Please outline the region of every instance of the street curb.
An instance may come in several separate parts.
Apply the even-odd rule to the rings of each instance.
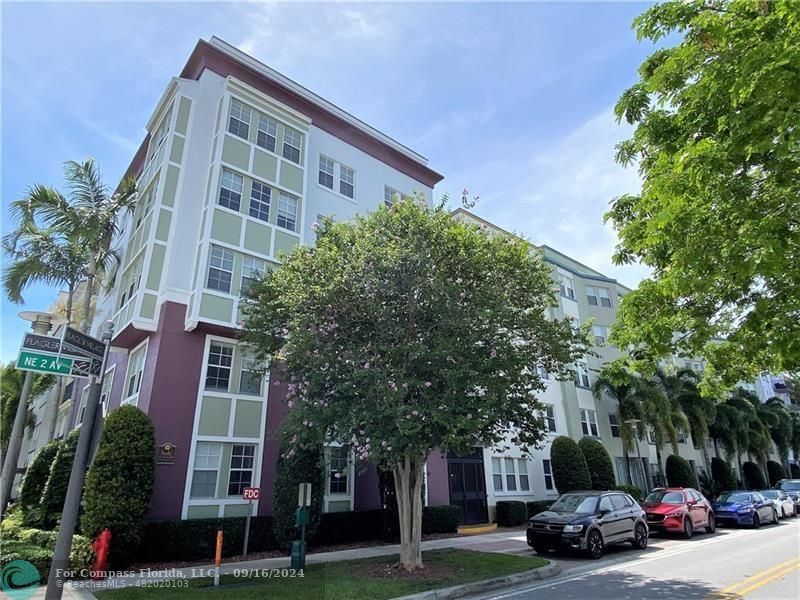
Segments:
[[[518,585],[557,576],[561,573],[561,567],[556,561],[551,561],[551,564],[532,570],[497,578],[417,593],[396,598],[393,600],[449,600],[466,597],[475,594],[492,591],[510,586]]]

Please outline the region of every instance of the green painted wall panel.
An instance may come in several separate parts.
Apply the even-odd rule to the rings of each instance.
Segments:
[[[217,482],[217,497],[222,498],[227,498],[227,489],[229,477],[230,464],[232,449],[232,445],[228,443],[224,443],[222,446],[221,459]]]
[[[231,406],[231,401],[227,398],[211,397],[203,396],[200,417],[198,428],[198,435],[228,436],[228,431]]]
[[[256,149],[254,155],[252,172],[260,178],[273,182],[276,182],[277,164],[277,158],[274,156],[260,150]]]
[[[214,505],[193,506],[189,506],[187,510],[187,519],[216,518],[219,513],[219,505],[213,504]]]
[[[280,184],[285,187],[298,193],[298,194],[302,194],[303,190],[303,170],[293,164],[282,160],[280,176]]]
[[[247,220],[245,226],[244,244],[243,245],[245,249],[263,254],[270,255],[270,250],[272,230],[268,227],[260,224],[253,221]]]
[[[350,503],[348,499],[343,501],[330,501],[328,504],[328,512],[345,512],[350,511]]]
[[[155,318],[155,311],[157,296],[150,294],[144,293],[143,296],[140,312],[140,316],[144,318],[153,319]]]
[[[173,141],[170,154],[170,161],[181,164],[182,160],[183,150],[184,150],[185,138],[176,135],[173,137]]]
[[[227,322],[231,321],[233,311],[234,303],[232,299],[215,296],[210,294],[202,293],[201,298],[199,313],[201,317]]]
[[[228,135],[224,135],[222,155],[222,160],[243,170],[249,170],[249,158],[250,146],[246,143]]]
[[[147,274],[146,288],[153,291],[159,291],[161,279],[163,269],[165,252],[165,246],[158,244],[154,244],[149,268]]]
[[[247,516],[249,508],[249,504],[236,504],[234,505],[225,505],[224,510],[224,517],[242,517]]]
[[[215,209],[211,229],[211,238],[215,240],[222,241],[237,246],[239,245],[242,218],[224,211]]]
[[[175,166],[169,165],[167,168],[167,172],[165,180],[164,191],[162,197],[162,203],[167,206],[174,206],[176,195],[177,186],[179,173],[179,169]]]
[[[166,242],[168,240],[171,222],[171,212],[165,209],[160,209],[155,235],[156,239]]]
[[[234,428],[233,435],[239,437],[251,437],[258,438],[260,435],[262,402],[239,399],[236,402],[236,412],[234,418]]]
[[[191,106],[191,99],[181,96],[176,124],[176,132],[186,135],[188,128],[189,115]]]
[[[240,292],[241,282],[241,276],[243,264],[243,256],[238,252],[234,254],[234,262],[230,294],[238,296]]]
[[[297,236],[286,233],[282,231],[276,230],[275,233],[275,255],[278,255],[281,250],[289,254],[299,243],[299,239]]]

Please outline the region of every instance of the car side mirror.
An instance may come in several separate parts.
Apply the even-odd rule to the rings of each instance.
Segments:
[[[599,515],[602,517],[610,513],[611,511],[608,509],[600,509],[599,511]]]
[[[693,506],[697,504],[697,500],[690,500],[686,503],[690,506]]]

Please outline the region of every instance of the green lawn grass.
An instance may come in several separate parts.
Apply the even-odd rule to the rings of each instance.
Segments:
[[[377,571],[380,565],[390,565],[398,562],[398,555],[366,559],[307,565],[303,578],[238,578],[231,575],[222,575],[220,588],[214,588],[210,578],[191,579],[188,588],[129,588],[97,592],[96,596],[102,600],[137,600],[143,598],[165,600],[205,597],[232,600],[382,600],[432,589],[488,579],[525,571],[546,565],[549,561],[539,558],[456,550],[437,550],[423,553],[423,562],[432,569],[431,575],[416,576],[412,578],[380,575]]]

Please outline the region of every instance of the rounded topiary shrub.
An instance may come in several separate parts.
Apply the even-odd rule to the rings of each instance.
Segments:
[[[519,526],[526,522],[527,516],[527,510],[525,502],[519,501],[498,501],[496,504],[496,521],[499,526],[512,527]]]
[[[767,470],[769,478],[769,482],[770,486],[775,486],[779,480],[788,478],[786,471],[783,466],[779,463],[775,461],[767,461]]]
[[[671,487],[695,487],[695,477],[690,464],[684,459],[677,455],[671,455],[667,458],[665,468],[667,485]]]
[[[756,463],[748,461],[742,464],[743,475],[744,479],[744,485],[746,489],[755,490],[764,489],[767,485],[762,470]]]
[[[586,460],[577,443],[569,437],[559,436],[552,442],[550,456],[552,471],[555,487],[559,493],[591,489],[592,482]]]
[[[27,525],[39,525],[41,521],[41,506],[42,494],[48,479],[53,462],[61,445],[61,441],[53,441],[42,447],[28,466],[21,484],[17,502],[23,514],[23,522]]]
[[[737,480],[730,465],[724,460],[713,456],[711,462],[712,478],[718,492],[733,490],[737,487]]]
[[[791,478],[800,478],[800,465],[799,465],[795,463],[790,463]]]
[[[57,525],[63,508],[77,445],[79,430],[74,430],[68,434],[58,448],[50,469],[48,477],[43,489],[40,504],[40,525],[46,529],[52,529]]]
[[[584,437],[577,443],[585,459],[589,470],[591,481],[591,488],[594,490],[610,490],[614,488],[616,484],[611,458],[602,443],[594,438]]]
[[[126,565],[135,556],[142,539],[154,485],[155,469],[155,434],[153,424],[148,416],[136,407],[127,404],[113,411],[106,418],[101,438],[94,461],[88,472],[84,494],[84,511],[81,523],[83,534],[92,539],[105,529],[110,529],[112,535],[109,556],[110,565],[117,567]]]
[[[295,526],[295,515],[297,508],[299,483],[311,483],[312,496],[307,529],[307,539],[312,540],[319,524],[324,502],[325,470],[323,447],[303,448],[297,445],[284,444],[277,466],[273,511],[273,537],[280,550],[288,551],[293,540],[299,539],[299,532]]]

